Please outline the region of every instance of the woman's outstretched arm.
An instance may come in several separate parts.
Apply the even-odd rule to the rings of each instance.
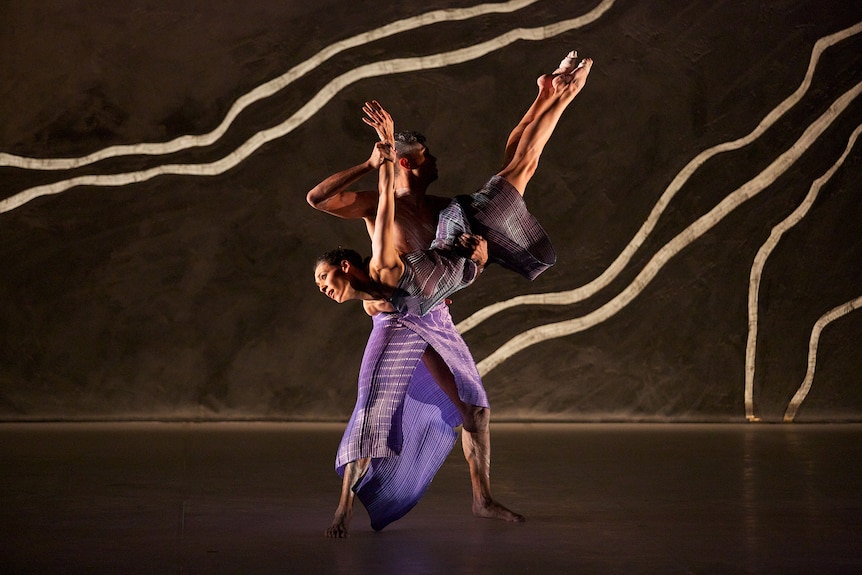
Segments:
[[[371,278],[387,286],[393,287],[397,285],[403,273],[404,265],[396,248],[394,235],[395,205],[394,164],[396,154],[394,144],[394,123],[388,112],[375,100],[362,107],[367,116],[363,120],[375,129],[381,139],[374,147],[381,161],[378,168],[379,173],[378,190],[378,203],[372,242],[372,255],[368,271]]]

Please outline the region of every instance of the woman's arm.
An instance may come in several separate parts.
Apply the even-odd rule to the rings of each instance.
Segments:
[[[366,104],[363,108],[367,117],[363,120],[376,130],[381,139],[375,146],[375,151],[383,161],[379,165],[378,202],[372,244],[372,255],[369,267],[369,276],[385,286],[396,287],[404,271],[404,265],[396,248],[394,235],[395,217],[395,201],[394,168],[395,159],[394,134],[394,123],[391,117],[377,101]]]
[[[379,190],[378,203],[374,233],[372,240],[372,266],[377,269],[380,275],[378,279],[383,285],[396,286],[403,272],[403,265],[400,255],[395,246],[394,233],[395,200],[394,187],[394,148],[390,143],[380,142],[377,145],[384,160],[379,169]]]

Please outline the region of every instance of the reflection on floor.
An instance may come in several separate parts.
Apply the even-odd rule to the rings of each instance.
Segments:
[[[348,540],[333,541],[322,537],[337,500],[340,481],[333,469],[333,457],[343,424],[123,424],[0,424],[0,570],[5,573],[243,573],[663,573],[857,573],[862,571],[862,441],[862,425],[563,425],[497,424],[493,429],[492,479],[497,499],[528,516],[528,523],[516,525],[471,517],[468,472],[459,448],[455,448],[424,499],[408,516],[379,533],[373,532],[360,505]]]

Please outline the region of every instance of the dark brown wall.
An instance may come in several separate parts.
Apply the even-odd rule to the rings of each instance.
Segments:
[[[588,25],[539,40],[513,42],[462,64],[364,78],[333,91],[325,105],[284,135],[265,143],[232,168],[215,175],[159,175],[138,183],[115,185],[111,177],[174,164],[209,164],[233,153],[254,135],[278,125],[320,95],[329,83],[356,68],[388,59],[439,54],[489,41],[517,28],[537,28],[591,12],[599,3],[542,0],[517,11],[434,25],[344,50],[243,112],[214,144],[160,156],[133,153],[70,169],[48,170],[36,161],[17,168],[8,155],[0,158],[0,420],[77,419],[346,419],[355,398],[355,378],[370,323],[357,305],[335,306],[316,293],[310,274],[315,255],[337,244],[368,248],[363,225],[316,213],[304,201],[306,190],[330,173],[365,159],[374,135],[361,121],[361,102],[376,97],[391,110],[399,126],[426,132],[443,174],[431,190],[443,196],[471,191],[497,170],[505,138],[535,95],[534,80],[573,47],[596,62],[587,86],[560,122],[525,197],[560,252],[558,264],[532,284],[496,268],[454,299],[452,313],[459,322],[483,307],[523,294],[554,293],[591,285],[622,254],[685,165],[697,167],[666,206],[638,250],[608,285],[575,304],[512,307],[464,334],[480,362],[527,328],[566,321],[584,329],[528,347],[485,374],[485,383],[499,419],[744,420],[751,268],[774,228],[801,206],[816,179],[841,162],[801,219],[780,238],[762,269],[753,360],[753,416],[778,422],[806,377],[811,333],[821,316],[862,296],[862,212],[859,146],[841,158],[862,116],[857,90],[862,79],[862,33],[846,33],[822,52],[808,88],[758,138],[699,163],[699,154],[748,135],[800,86],[820,40],[862,22],[862,4],[837,0],[768,2],[608,2],[609,9]],[[0,32],[0,152],[40,159],[79,157],[116,145],[165,142],[215,129],[236,100],[339,41],[451,3],[301,2],[7,2]],[[823,327],[809,389],[796,421],[861,419],[860,346],[862,314],[852,310]],[[706,230],[659,264],[676,237],[703,216]],[[97,180],[40,196],[38,187],[92,174]],[[712,210],[741,190],[752,196],[719,219]],[[656,271],[625,305],[616,305],[641,272]],[[759,174],[780,173],[768,186],[751,185]]]

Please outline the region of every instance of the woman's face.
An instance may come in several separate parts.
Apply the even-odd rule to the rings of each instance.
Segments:
[[[321,262],[315,269],[315,282],[322,293],[339,304],[352,298],[352,287],[350,283],[349,278],[345,270],[346,262],[343,262],[341,266],[334,266],[325,262]]]

